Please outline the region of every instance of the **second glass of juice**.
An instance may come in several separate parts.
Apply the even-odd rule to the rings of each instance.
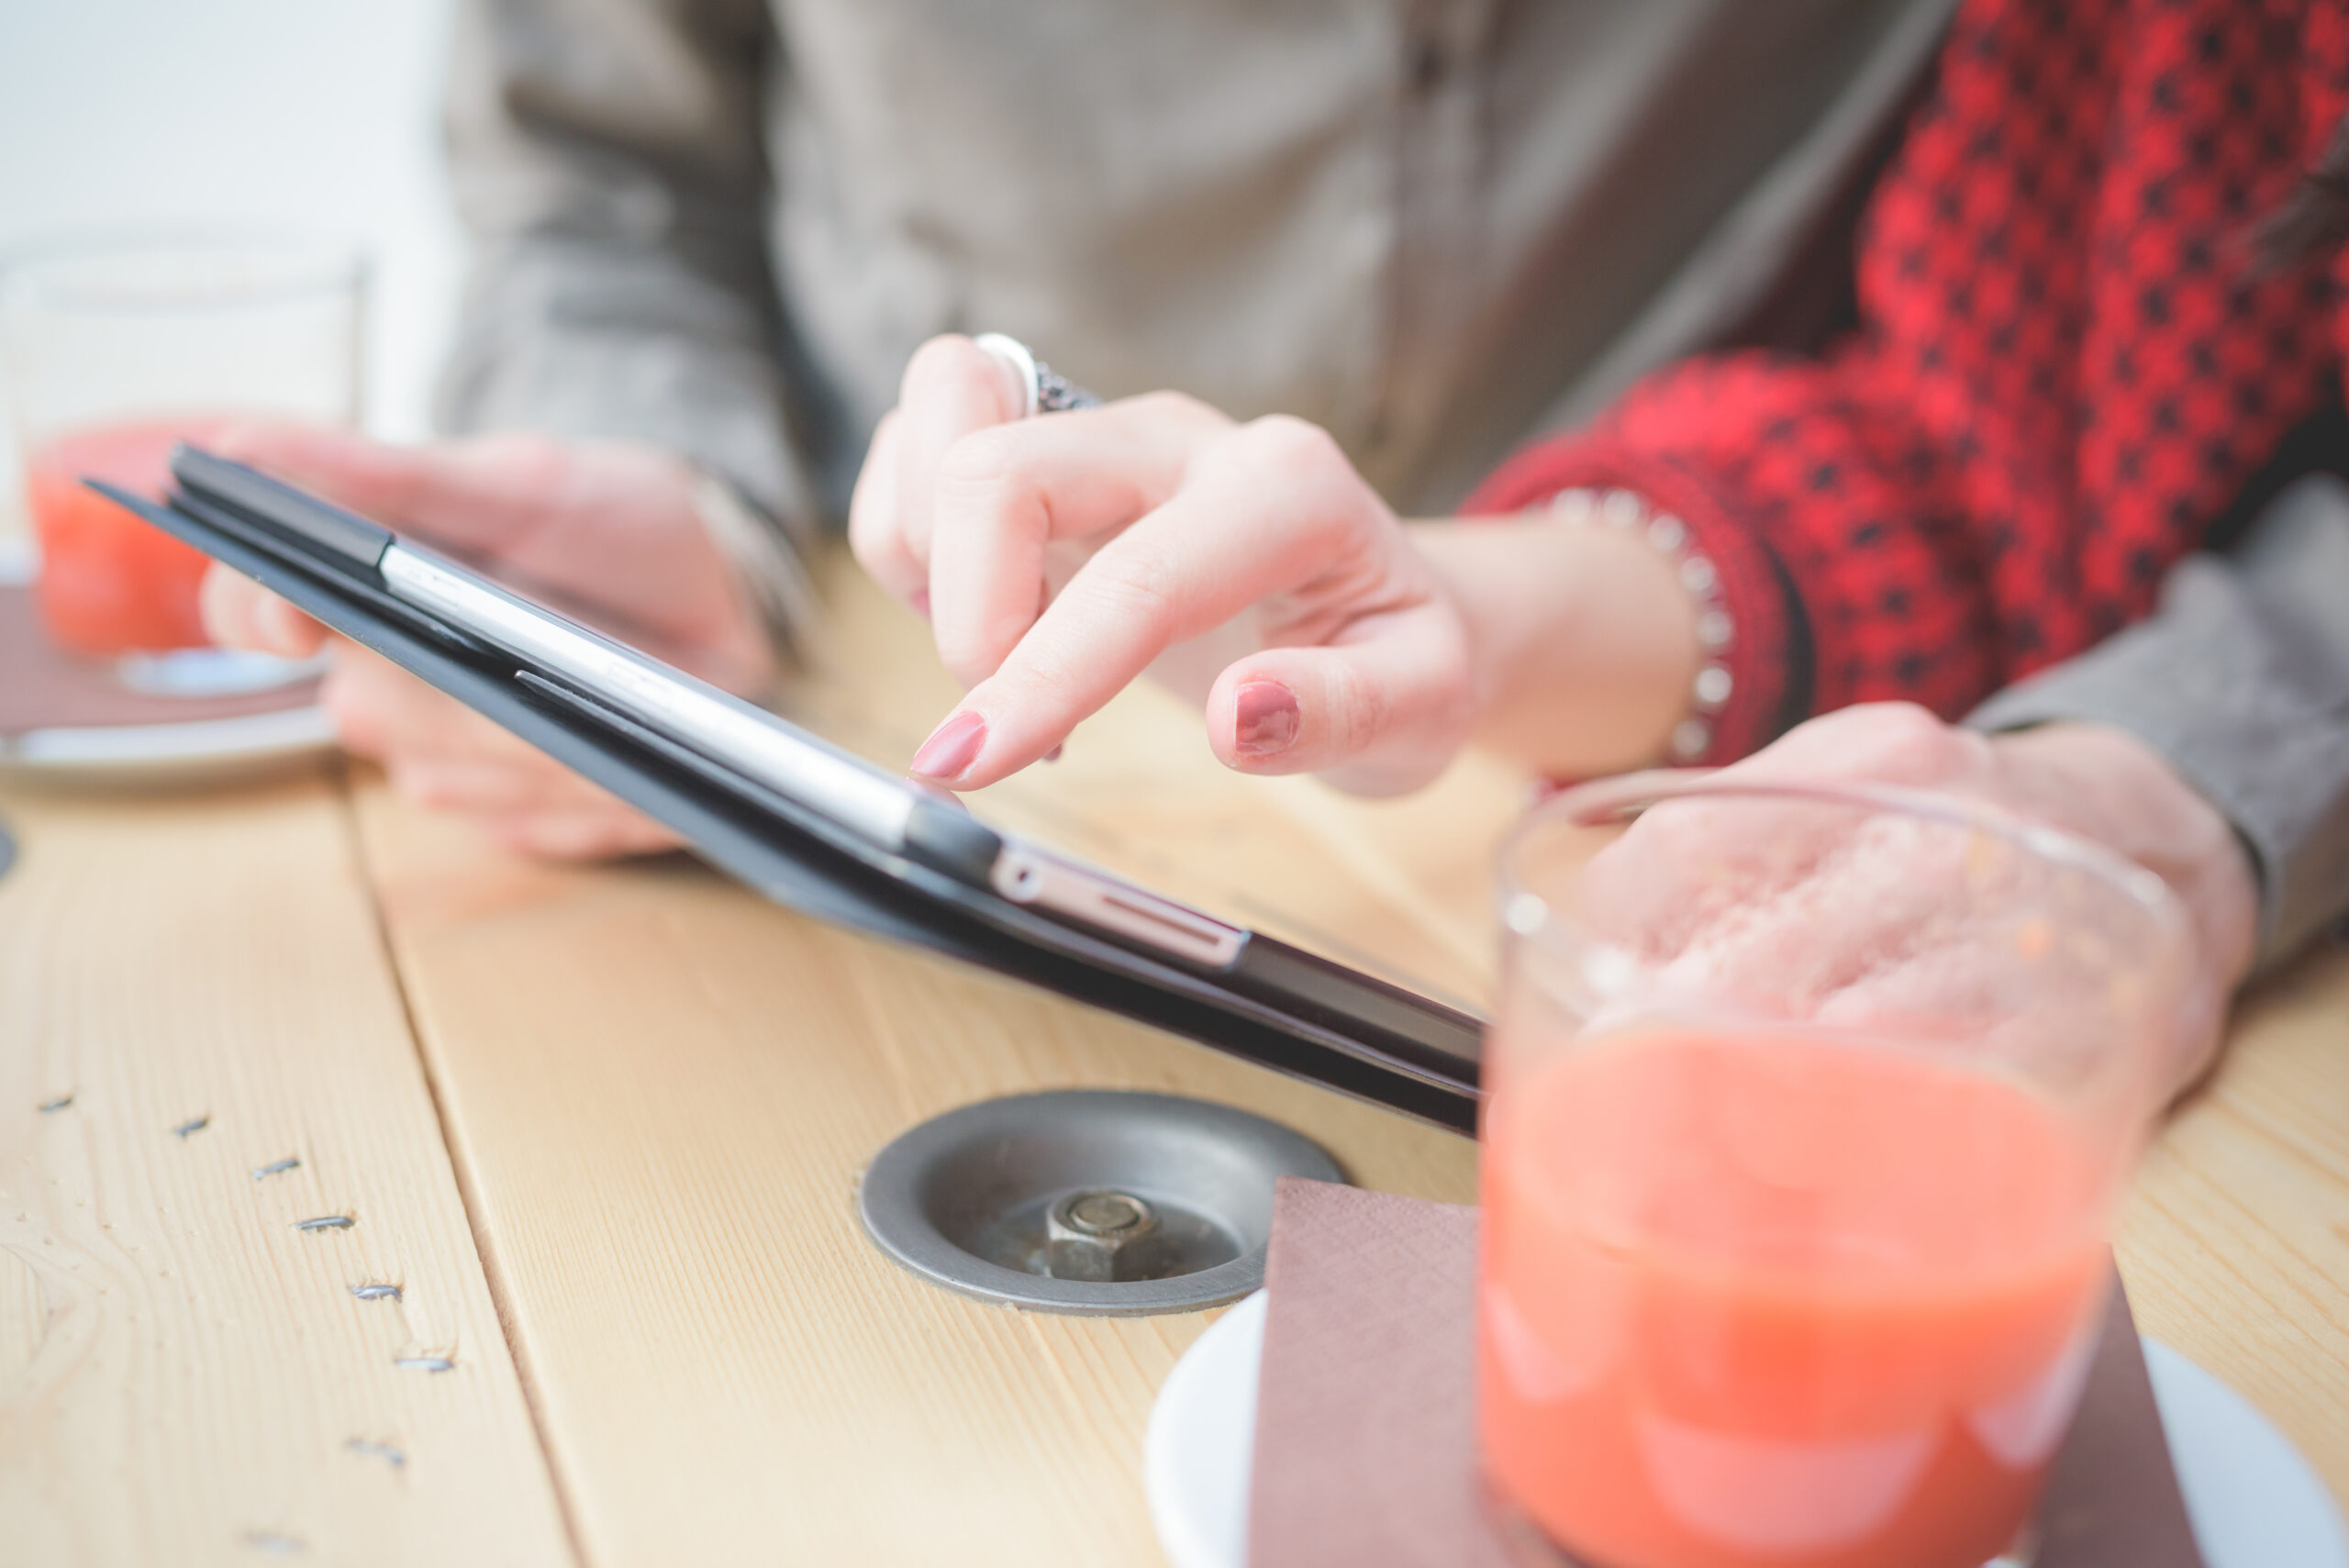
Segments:
[[[330,426],[352,426],[358,417],[364,268],[350,250],[285,239],[212,235],[161,235],[53,245],[18,256],[0,277],[0,341],[40,564],[34,596],[51,642],[82,657],[119,660],[126,679],[174,690],[173,653],[205,644],[196,595],[206,558],[88,490],[81,481],[95,476],[160,498],[172,449],[182,440],[202,443],[241,418],[284,418]],[[268,664],[250,656],[180,661],[205,677]]]
[[[1976,1568],[2004,1554],[2028,1561],[2027,1517],[2079,1396],[2110,1279],[2108,1226],[2177,1058],[2187,922],[2157,878],[2090,845],[1951,798],[1887,790],[1734,784],[1721,778],[1647,775],[1569,791],[1530,817],[1503,861],[1506,986],[1488,1052],[1477,1329],[1480,1443],[1495,1492],[1566,1561],[1600,1568]]]

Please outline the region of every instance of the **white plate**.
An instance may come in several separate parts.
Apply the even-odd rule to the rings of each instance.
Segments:
[[[173,723],[51,728],[0,739],[0,773],[69,782],[166,783],[223,779],[263,771],[329,750],[336,743],[333,724],[323,707],[306,706],[239,717]]]
[[[146,785],[218,782],[264,773],[329,750],[336,741],[331,721],[304,684],[325,672],[325,658],[293,661],[226,649],[194,649],[126,657],[117,662],[112,678],[142,700],[128,705],[106,698],[106,678],[57,653],[37,631],[26,556],[13,557],[0,539],[0,691],[49,693],[30,711],[61,716],[66,721],[28,728],[23,706],[11,707],[11,730],[0,733],[0,777],[72,784]],[[190,699],[195,714],[222,706],[204,699],[254,696],[277,693],[255,711],[227,717],[195,717],[173,699]],[[93,713],[117,714],[115,721],[92,722]]]
[[[2329,1495],[2302,1457],[2253,1407],[2220,1380],[2167,1346],[2144,1340],[2147,1366],[2193,1527],[2209,1568],[2349,1568],[2349,1537]],[[1244,1568],[1249,1486],[1266,1296],[1260,1291],[1233,1307],[1194,1343],[1163,1384],[1150,1418],[1145,1445],[1145,1485],[1160,1540],[1174,1568]]]

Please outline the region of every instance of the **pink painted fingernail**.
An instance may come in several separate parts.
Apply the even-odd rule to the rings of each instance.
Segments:
[[[1274,681],[1256,681],[1244,684],[1238,689],[1234,750],[1241,756],[1259,757],[1278,753],[1292,745],[1299,731],[1301,717],[1297,699],[1288,688]]]
[[[1046,762],[1054,762],[1061,759],[1064,750],[1064,745],[1055,745],[1041,760]]]
[[[930,616],[930,596],[929,591],[925,588],[914,590],[909,602],[911,606],[917,614],[927,621]]]
[[[986,724],[981,713],[966,710],[951,716],[922,743],[912,758],[909,770],[919,776],[948,781],[961,774],[975,759],[985,743]]]

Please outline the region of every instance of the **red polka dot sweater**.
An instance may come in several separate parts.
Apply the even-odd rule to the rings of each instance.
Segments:
[[[1473,496],[1466,510],[1520,510],[1571,487],[1625,487],[1682,519],[1718,570],[1735,635],[1722,657],[1733,679],[1708,760],[1743,754],[1805,716],[1864,700],[1908,697],[1954,717],[2001,685],[2072,654],[2148,612],[2165,567],[2196,546],[2288,434],[2339,392],[2348,272],[2334,256],[2264,269],[2249,236],[2313,162],[2349,106],[2349,0],[1968,0],[1942,51],[1936,81],[1869,198],[1858,235],[1858,326],[1816,357],[1752,350],[1696,357],[1647,377],[1593,428],[1520,451]]]

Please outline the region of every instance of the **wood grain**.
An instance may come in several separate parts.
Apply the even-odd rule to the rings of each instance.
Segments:
[[[2308,1455],[2337,1497],[2349,1507],[2349,951],[2319,951],[2250,999],[2241,1010],[2228,1053],[2212,1083],[2181,1106],[2146,1159],[2119,1238],[2121,1268],[2141,1328],[2216,1373],[2257,1405]]]
[[[1460,1201],[1474,1195],[1471,1144],[1039,993],[781,912],[681,858],[584,871],[520,862],[362,778],[351,800],[321,780],[161,802],[0,795],[27,855],[0,888],[0,1559],[9,1563],[244,1562],[280,1548],[338,1562],[649,1563],[1149,1563],[1159,1560],[1139,1486],[1141,1429],[1156,1387],[1208,1315],[1118,1321],[1017,1314],[938,1292],[885,1263],[856,1229],[853,1185],[874,1150],[913,1121],[983,1096],[1058,1085],[1157,1087],[1252,1107],[1319,1138],[1365,1185]],[[1348,800],[1304,781],[1245,781],[1215,766],[1189,713],[1145,688],[1082,726],[1063,760],[985,792],[980,810],[1241,918],[1473,1001],[1491,982],[1486,868],[1523,799],[1521,780],[1472,757],[1427,794],[1386,804]],[[2250,1395],[2349,1499],[2349,953],[2319,953],[2248,1006],[2221,1073],[2155,1141],[2120,1240],[2139,1321]],[[954,698],[914,622],[836,570],[837,624],[796,712],[839,740],[896,765]],[[454,1373],[399,1372],[395,1354],[455,1348]],[[350,1284],[398,1280],[397,1307],[354,1303]],[[351,1214],[350,1231],[298,1234],[295,1218]],[[354,1437],[397,1445],[406,1463],[344,1447]],[[291,1154],[300,1168],[257,1182],[251,1168]]]
[[[0,795],[24,856],[0,885],[0,1558],[11,1564],[243,1563],[275,1553],[349,1563],[565,1563],[573,1557],[475,1253],[452,1172],[354,857],[347,806],[329,783],[315,777],[257,790],[158,800]],[[398,1369],[395,1356],[446,1351],[456,1366],[440,1374]],[[402,1300],[362,1303],[350,1287],[371,1280],[402,1284]],[[298,1218],[351,1216],[348,1230],[295,1231]],[[299,1166],[258,1179],[252,1170],[289,1157]]]
[[[1128,1323],[1042,1319],[982,1306],[919,1284],[864,1242],[852,1210],[856,1174],[882,1143],[916,1120],[975,1097],[1060,1084],[1164,1087],[1260,1108],[1319,1139],[1369,1184],[1459,1198],[1472,1190],[1471,1145],[1073,1005],[796,917],[687,865],[562,873],[502,860],[454,826],[370,791],[363,806],[370,850],[384,867],[384,908],[512,1330],[535,1382],[553,1455],[592,1562],[1131,1562],[1154,1554],[1137,1483],[1141,1430],[1154,1386],[1203,1323],[1197,1318]]]
[[[885,1141],[920,1118],[986,1095],[1062,1085],[1159,1088],[1250,1106],[1318,1138],[1365,1184],[1461,1201],[1473,1194],[1472,1144],[1021,986],[800,919],[680,862],[586,871],[525,865],[371,787],[361,808],[384,911],[515,1340],[529,1371],[586,1556],[600,1568],[654,1562],[1136,1563],[1158,1559],[1138,1478],[1142,1429],[1156,1386],[1207,1317],[1091,1321],[1014,1313],[937,1291],[888,1264],[862,1237],[852,1208],[857,1173]],[[1441,801],[1327,815],[1311,832],[1204,757],[1168,762],[1168,717],[1142,692],[1088,725],[1067,762],[981,806],[1005,821],[1022,811],[1072,840],[1169,883],[1275,900],[1295,892],[1327,929],[1372,935],[1402,967],[1448,967],[1464,990],[1480,984],[1476,912],[1421,921],[1407,856],[1381,851],[1386,825],[1442,813]],[[864,715],[849,738],[885,755],[943,706],[917,624],[851,599],[857,632],[885,645],[808,694],[802,713]]]
[[[587,872],[523,865],[371,788],[362,816],[384,911],[517,1343],[540,1389],[552,1457],[577,1505],[582,1548],[598,1568],[683,1559],[1141,1562],[1157,1560],[1137,1479],[1141,1428],[1153,1391],[1205,1317],[1103,1321],[1005,1313],[927,1288],[885,1264],[858,1236],[850,1207],[856,1171],[887,1137],[925,1116],[983,1096],[1060,1084],[1160,1087],[1252,1106],[1320,1138],[1365,1184],[1459,1200],[1474,1192],[1469,1145],[1049,996],[801,920],[678,862]],[[1486,866],[1524,794],[1506,770],[1473,758],[1427,794],[1392,804],[1350,801],[1304,781],[1244,781],[1213,765],[1190,715],[1147,689],[1130,693],[1078,730],[1064,759],[984,793],[980,811],[1260,925],[1474,999],[1490,984]],[[2121,1244],[2142,1320],[2254,1396],[2349,1496],[2349,1355],[2348,1073],[2349,962],[2324,958],[2256,1005],[2220,1079],[2157,1142]],[[796,698],[797,716],[878,760],[898,764],[954,697],[911,621],[847,578],[825,662]]]

